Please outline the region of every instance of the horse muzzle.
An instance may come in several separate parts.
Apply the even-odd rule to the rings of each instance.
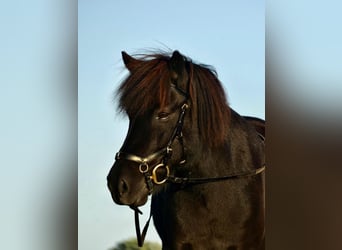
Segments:
[[[119,170],[117,163],[115,163],[107,177],[107,186],[111,194],[113,200],[116,204],[121,205],[135,206],[136,207],[143,205],[147,202],[149,191],[146,186],[144,180],[141,178],[135,178],[133,179],[123,172],[119,173],[118,168]]]

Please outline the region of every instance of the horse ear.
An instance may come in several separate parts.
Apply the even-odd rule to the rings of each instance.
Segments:
[[[171,75],[172,79],[176,80],[182,75],[184,70],[185,70],[185,62],[183,54],[182,56],[177,50],[175,51],[174,51],[171,58],[170,59],[169,66],[170,64]]]
[[[127,69],[131,72],[135,69],[136,69],[137,65],[143,61],[134,58],[128,54],[124,51],[120,52],[122,53],[122,58]]]

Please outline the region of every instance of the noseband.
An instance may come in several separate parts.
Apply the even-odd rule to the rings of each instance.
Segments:
[[[170,172],[168,162],[172,155],[172,145],[176,137],[182,147],[182,157],[179,164],[184,164],[186,160],[185,161],[185,156],[182,130],[184,122],[185,113],[189,106],[185,101],[181,107],[180,113],[176,125],[168,142],[166,147],[145,157],[141,157],[136,155],[119,151],[114,158],[117,160],[125,160],[132,161],[139,164],[139,172],[143,174],[150,194],[152,193],[153,189],[153,184],[159,185],[164,183],[168,180]],[[160,180],[157,175],[158,169],[165,169],[166,173],[164,178]],[[152,166],[150,174],[150,167],[151,163],[161,158],[161,163]]]

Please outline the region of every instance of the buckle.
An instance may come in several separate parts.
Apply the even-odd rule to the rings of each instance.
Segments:
[[[155,184],[159,185],[165,183],[169,176],[169,168],[168,166],[163,164],[164,163],[162,163],[158,164],[152,171],[152,175],[151,178]],[[166,170],[166,174],[164,179],[160,180],[158,180],[157,173],[157,169],[164,167]]]
[[[183,110],[188,109],[189,105],[185,102],[182,106],[181,109]]]

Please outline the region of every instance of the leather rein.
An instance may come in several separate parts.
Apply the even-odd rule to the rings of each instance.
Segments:
[[[168,163],[172,155],[172,145],[175,139],[178,140],[182,148],[182,158],[178,164],[183,165],[186,163],[182,132],[186,110],[190,107],[187,103],[188,98],[188,94],[174,85],[171,85],[186,98],[181,107],[178,120],[166,147],[145,157],[141,157],[133,154],[120,151],[116,153],[115,160],[125,160],[132,161],[138,164],[139,172],[143,174],[149,191],[149,195],[152,194],[154,185],[160,185],[166,183],[170,183],[184,185],[191,185],[209,183],[241,178],[261,174],[265,169],[265,163],[259,168],[248,172],[244,172],[218,177],[197,178],[183,177],[178,177],[170,175],[170,171]],[[148,219],[141,234],[139,219],[139,214],[142,214],[138,207],[129,207],[134,210],[135,216],[135,220],[136,234],[139,247],[142,247],[152,215],[151,209]],[[166,174],[163,179],[158,179],[157,171],[163,168]],[[155,165],[150,169],[151,163],[161,158],[161,162]],[[259,134],[259,135],[264,142],[264,137]]]

